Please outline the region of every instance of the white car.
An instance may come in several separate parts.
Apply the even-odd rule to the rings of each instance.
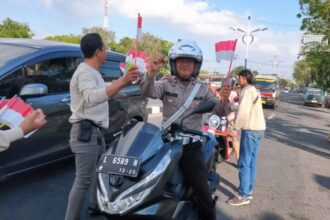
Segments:
[[[287,88],[283,88],[282,92],[285,93],[289,94],[287,93],[289,93],[289,89]]]

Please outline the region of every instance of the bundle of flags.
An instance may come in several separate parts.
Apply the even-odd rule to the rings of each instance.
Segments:
[[[33,108],[29,105],[25,103],[22,99],[16,96],[15,96],[10,99],[4,99],[0,100],[0,128],[4,126],[5,125],[11,128],[18,127],[27,115],[29,115],[33,110]]]
[[[144,53],[143,52],[132,49],[130,49],[127,53],[125,63],[120,63],[120,67],[123,72],[126,73],[132,66],[136,66],[140,75],[140,78],[143,78],[147,72],[148,64],[148,56]]]

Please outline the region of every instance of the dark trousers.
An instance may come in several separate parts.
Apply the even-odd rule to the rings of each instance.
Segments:
[[[65,220],[76,220],[81,219],[81,213],[85,198],[89,190],[89,205],[96,208],[96,200],[97,180],[96,165],[99,158],[105,151],[105,143],[103,137],[101,143],[99,143],[98,139],[101,134],[98,132],[100,132],[95,126],[93,129],[90,142],[82,142],[78,140],[79,130],[79,123],[75,123],[72,127],[70,135],[70,146],[72,151],[75,155],[76,173],[74,182],[69,196]]]
[[[204,159],[202,148],[202,142],[196,142],[185,145],[184,146],[184,151],[182,157],[180,161],[180,165],[182,168],[185,177],[192,188],[194,192],[194,194],[197,199],[197,204],[200,217],[203,220],[216,220],[215,211],[215,205],[212,199],[208,184],[208,173],[206,165]]]

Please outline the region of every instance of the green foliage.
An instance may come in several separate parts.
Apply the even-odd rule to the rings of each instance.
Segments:
[[[292,86],[292,82],[290,80],[286,79],[280,79],[280,85],[283,87],[281,88],[286,87],[291,87]]]
[[[61,35],[49,36],[45,38],[47,40],[63,42],[75,44],[80,44],[81,36],[78,36],[70,34],[71,35]]]
[[[302,60],[295,63],[294,72],[294,74],[293,75],[298,86],[303,87],[308,86],[312,81],[312,68],[310,64],[307,60]]]
[[[330,48],[329,44],[330,40],[330,0],[299,0],[301,12],[302,13],[298,14],[298,18],[303,18],[302,20],[301,29],[305,31],[307,35],[323,35],[323,41],[319,43],[308,43],[303,45],[301,49],[301,55],[304,56],[303,64],[297,63],[294,76],[297,82],[304,84],[313,82],[315,81],[318,85],[320,87],[325,90],[330,90]],[[303,67],[307,65],[308,67],[304,72]],[[307,75],[306,71],[309,73]]]
[[[32,38],[34,35],[30,28],[28,24],[20,23],[13,20],[9,18],[6,18],[0,25],[0,37],[13,38]]]
[[[238,75],[241,71],[245,69],[245,67],[243,66],[237,66],[239,67],[235,67],[235,68],[231,70],[231,74],[236,74],[238,77]]]
[[[83,28],[83,33],[84,35],[88,33],[98,33],[101,37],[106,47],[111,48],[112,44],[115,40],[115,33],[113,31],[109,31],[105,30],[101,27],[94,27],[90,28]]]
[[[111,49],[111,50],[122,53],[127,53],[127,52],[130,48],[134,48],[135,46],[135,39],[127,37],[122,38],[119,42],[120,43],[112,42],[110,47]]]

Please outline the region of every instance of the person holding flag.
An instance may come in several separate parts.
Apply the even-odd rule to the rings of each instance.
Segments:
[[[220,104],[219,99],[210,92],[206,83],[202,83],[196,80],[197,76],[199,75],[203,59],[202,51],[195,42],[188,40],[181,40],[172,46],[169,52],[169,60],[171,75],[163,77],[163,78],[155,82],[155,76],[164,63],[164,56],[152,57],[149,69],[145,78],[141,83],[141,93],[148,97],[153,98],[161,99],[163,103],[163,127],[174,122],[180,123],[183,118],[191,113],[198,103],[204,101],[211,101],[216,104],[214,111],[221,116],[225,114],[225,106]],[[184,147],[183,154],[180,161],[180,165],[188,182],[192,187],[198,202],[198,211],[201,220],[216,220],[215,203],[210,194],[208,183],[208,175],[206,166],[204,162],[204,157],[202,149],[202,143],[199,141],[187,143]],[[203,119],[202,115],[196,114],[183,121],[183,126],[195,130],[201,130]],[[224,89],[221,94],[227,98],[231,91]],[[183,106],[187,106],[187,109],[181,110]],[[193,100],[189,103],[185,102],[188,100]]]

